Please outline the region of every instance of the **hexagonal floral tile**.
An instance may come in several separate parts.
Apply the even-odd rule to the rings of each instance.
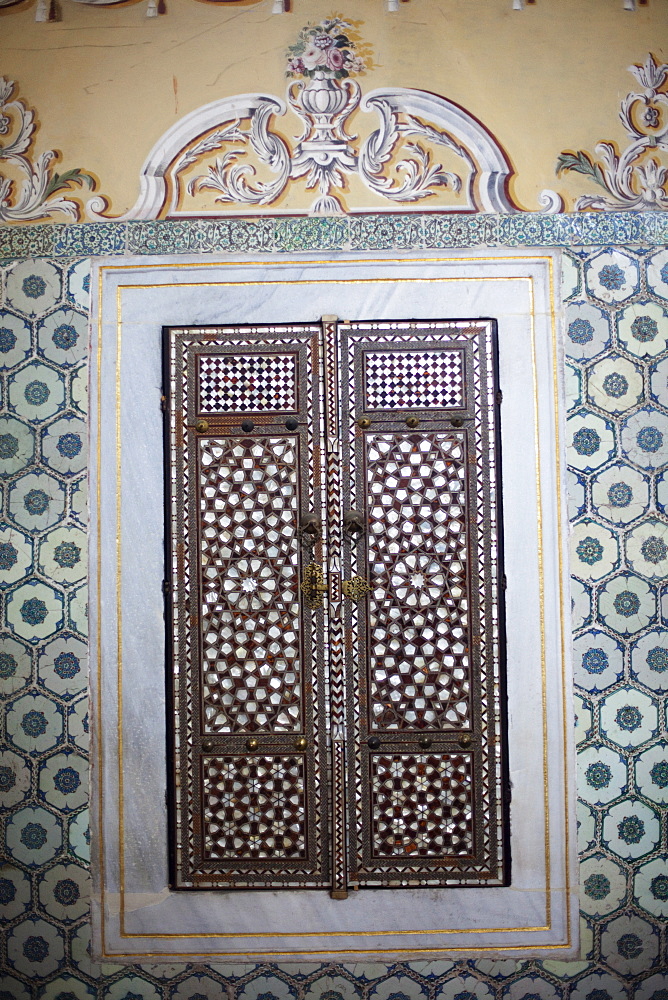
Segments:
[[[638,262],[631,256],[616,250],[605,250],[594,255],[585,265],[585,279],[588,291],[594,297],[607,304],[624,302],[637,293],[639,286],[639,271]]]
[[[617,462],[599,472],[592,482],[592,505],[596,514],[615,524],[626,524],[642,516],[648,510],[650,485],[648,477],[644,474],[625,463]]]
[[[41,531],[53,526],[63,517],[65,512],[66,492],[64,485],[52,476],[41,470],[27,474],[16,480],[9,486],[9,514],[11,519],[26,530]]]

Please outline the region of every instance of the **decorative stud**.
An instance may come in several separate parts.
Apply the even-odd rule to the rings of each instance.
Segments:
[[[298,427],[298,423],[297,419],[293,417],[288,417],[285,422],[285,427],[290,431],[295,431]]]
[[[406,417],[405,422],[409,428],[414,429],[418,427],[420,422],[419,418],[413,415],[409,415],[411,416]]]
[[[253,421],[249,419],[245,419],[240,426],[245,433],[249,433],[253,431],[255,426]]]
[[[451,425],[454,427],[459,428],[463,426],[464,422],[463,418],[459,417],[452,417],[450,420]]]
[[[254,751],[258,749],[259,743],[258,739],[254,737],[250,737],[246,742],[246,749],[250,751]]]
[[[367,417],[361,417],[357,419],[357,426],[362,429],[367,429],[370,427],[371,423],[370,419]]]
[[[308,744],[306,737],[300,735],[295,741],[295,749],[304,751],[307,748]]]
[[[369,748],[374,750],[380,748],[380,740],[378,736],[370,736],[367,740],[367,745]]]
[[[460,746],[464,747],[468,747],[472,744],[472,739],[471,735],[467,733],[462,733],[459,737],[458,743],[459,741]]]
[[[432,739],[426,735],[421,735],[418,741],[419,745],[422,749],[429,749],[432,745]]]
[[[195,423],[195,428],[198,433],[204,433],[208,431],[209,427],[208,422],[204,419],[200,419]]]
[[[211,752],[214,748],[215,744],[212,738],[206,738],[202,740],[201,747],[203,752]]]

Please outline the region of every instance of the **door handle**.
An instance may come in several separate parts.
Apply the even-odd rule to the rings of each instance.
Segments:
[[[325,581],[323,570],[319,564],[313,562],[306,566],[303,573],[303,577],[301,588],[306,604],[312,611],[319,610],[323,605],[323,596],[328,593],[328,587]]]

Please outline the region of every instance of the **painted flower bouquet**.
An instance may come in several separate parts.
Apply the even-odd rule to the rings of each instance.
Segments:
[[[317,73],[337,79],[342,79],[364,71],[366,67],[364,61],[355,54],[355,45],[346,34],[353,26],[339,18],[331,18],[314,25],[310,24],[301,29],[296,43],[288,48],[288,61],[286,71],[288,77],[300,77],[314,78]]]

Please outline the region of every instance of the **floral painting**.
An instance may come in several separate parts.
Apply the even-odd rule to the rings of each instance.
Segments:
[[[287,77],[302,77],[313,78],[318,72],[337,79],[341,79],[364,72],[366,65],[364,61],[355,51],[355,42],[349,37],[353,25],[335,16],[313,25],[309,24],[300,30],[296,43],[288,48],[288,60],[286,72]]]

